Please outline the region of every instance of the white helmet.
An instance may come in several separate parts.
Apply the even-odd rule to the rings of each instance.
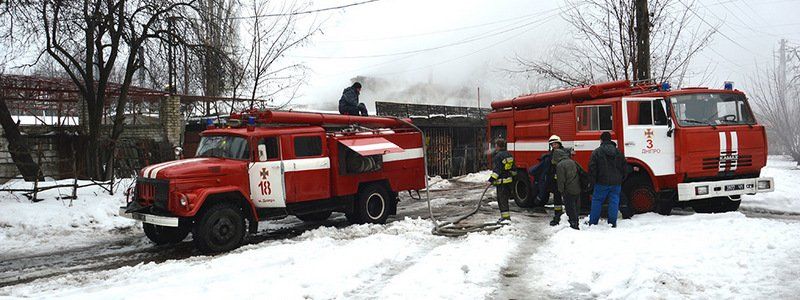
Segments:
[[[562,144],[562,142],[559,136],[555,135],[552,135],[549,139],[548,144],[550,144],[557,143]]]

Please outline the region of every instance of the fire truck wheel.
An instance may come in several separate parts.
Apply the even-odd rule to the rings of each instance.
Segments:
[[[146,235],[151,241],[157,245],[170,244],[174,243],[178,243],[185,239],[189,233],[189,229],[185,227],[169,227],[150,224],[144,223],[143,225],[144,231]]]
[[[736,201],[728,199],[723,199],[722,206],[722,211],[725,212],[729,212],[736,211],[738,210],[741,203],[741,199],[740,199]]]
[[[372,184],[363,188],[359,193],[354,212],[353,218],[348,220],[354,223],[373,223],[380,224],[385,223],[388,216],[389,198],[383,187],[376,184]]]
[[[205,209],[199,217],[193,229],[193,239],[196,247],[206,253],[213,253],[229,251],[238,247],[242,243],[245,232],[245,219],[239,207],[228,203],[219,203]]]
[[[630,202],[630,206],[632,207],[635,214],[645,213],[652,211],[656,208],[657,195],[654,190],[648,178],[642,175],[635,175],[624,182],[623,191]]]
[[[535,206],[534,195],[531,191],[531,185],[530,180],[527,174],[524,170],[521,170],[514,179],[513,185],[514,197],[515,202],[519,207],[523,208],[527,208]]]
[[[305,222],[314,222],[327,220],[331,215],[333,213],[330,211],[323,211],[321,212],[310,213],[308,214],[296,215],[297,218]]]
[[[734,211],[738,210],[741,201],[735,201],[731,200],[726,197],[715,197],[710,199],[694,200],[690,204],[694,210],[698,213],[718,213]]]

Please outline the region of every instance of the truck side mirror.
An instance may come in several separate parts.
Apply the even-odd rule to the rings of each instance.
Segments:
[[[259,144],[258,147],[258,161],[263,162],[267,161],[268,160],[266,148],[266,145],[262,144]]]

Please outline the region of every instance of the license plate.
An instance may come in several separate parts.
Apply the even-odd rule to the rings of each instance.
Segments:
[[[744,190],[744,184],[732,184],[730,185],[726,185],[725,187],[725,191],[735,191]]]
[[[146,216],[142,214],[136,213],[132,213],[131,216],[133,219],[141,221],[145,221],[146,220]]]

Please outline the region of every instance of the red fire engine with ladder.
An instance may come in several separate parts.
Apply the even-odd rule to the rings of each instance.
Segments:
[[[406,120],[382,117],[367,117],[312,113],[268,111],[252,111],[246,113],[230,115],[229,126],[218,128],[212,125],[202,133],[196,157],[151,165],[141,170],[135,186],[129,192],[129,205],[121,209],[121,215],[142,221],[146,235],[157,244],[181,242],[191,231],[195,246],[205,252],[221,252],[239,247],[247,233],[257,233],[258,222],[293,215],[305,221],[326,220],[333,211],[344,212],[349,221],[356,223],[382,223],[397,210],[398,195],[401,191],[422,190],[427,186],[421,133]]]
[[[742,195],[774,191],[773,178],[759,176],[767,161],[767,139],[764,127],[756,122],[744,93],[733,88],[732,83],[726,81],[724,89],[690,88],[671,90],[668,84],[632,84],[628,81],[617,81],[575,88],[528,95],[492,103],[492,112],[488,115],[490,138],[504,137],[521,170],[515,183],[516,204],[525,207],[537,205],[533,191],[532,179],[522,170],[538,163],[541,155],[549,151],[548,138],[552,135],[559,135],[565,147],[572,147],[576,151],[575,160],[586,168],[592,151],[600,145],[600,133],[608,131],[626,157],[631,171],[623,185],[624,194],[636,213],[654,211],[668,215],[674,205],[691,206],[698,212],[716,212],[733,211],[738,209]]]

